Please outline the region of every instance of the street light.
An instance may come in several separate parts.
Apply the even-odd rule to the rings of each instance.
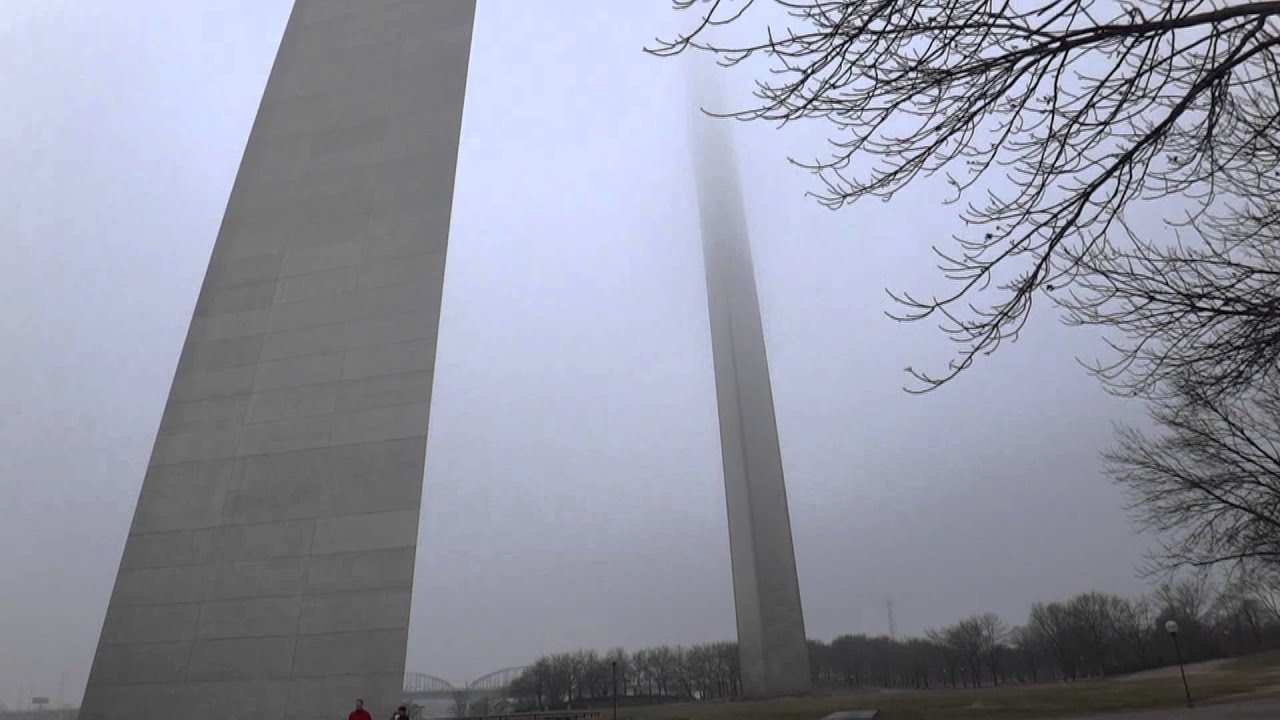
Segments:
[[[1178,625],[1175,620],[1169,619],[1164,626],[1166,631],[1172,638],[1175,649],[1175,653],[1178,660],[1181,675],[1187,702],[1187,707],[1191,708],[1193,705],[1188,683],[1186,678],[1184,665],[1181,657],[1180,648],[1177,639]]]

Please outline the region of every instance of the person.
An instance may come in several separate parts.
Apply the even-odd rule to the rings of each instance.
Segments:
[[[397,708],[396,712],[392,715],[392,720],[409,720],[409,715],[406,706],[402,705]]]
[[[364,708],[362,699],[356,699],[356,708],[349,715],[348,720],[372,720],[370,713],[366,710]]]

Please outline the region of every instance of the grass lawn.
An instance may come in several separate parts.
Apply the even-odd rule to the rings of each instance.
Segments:
[[[945,690],[819,695],[770,701],[687,703],[619,708],[619,716],[639,720],[724,720],[743,718],[760,718],[768,720],[814,720],[840,709],[879,708],[878,720],[1025,719],[1176,706],[1185,702],[1181,682],[1176,667],[1114,679],[965,690]],[[1188,668],[1188,678],[1196,705],[1280,696],[1280,651],[1236,659],[1199,664]]]

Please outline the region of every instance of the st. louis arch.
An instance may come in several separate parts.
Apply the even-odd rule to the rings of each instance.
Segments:
[[[283,36],[215,244],[147,469],[80,712],[84,720],[180,716],[194,718],[331,718],[361,696],[379,713],[393,707],[402,690],[432,379],[457,152],[475,8],[474,0],[297,0]],[[750,696],[796,693],[809,687],[808,659],[767,365],[741,203],[727,147],[710,135],[697,165],[743,683]]]

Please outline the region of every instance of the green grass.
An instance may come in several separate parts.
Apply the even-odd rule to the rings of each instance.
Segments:
[[[1019,720],[1176,706],[1185,702],[1177,669],[1168,671],[1129,678],[963,690],[944,690],[826,695],[755,702],[686,703],[620,708],[618,716],[638,720],[723,720],[758,717],[764,720],[814,720],[839,709],[879,708],[879,720]],[[1241,658],[1215,664],[1189,668],[1188,677],[1197,704],[1238,701],[1280,695],[1280,651]]]

